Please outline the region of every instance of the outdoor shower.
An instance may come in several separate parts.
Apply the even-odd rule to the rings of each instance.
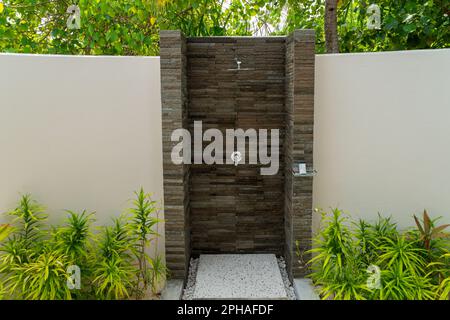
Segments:
[[[241,68],[242,61],[238,56],[236,52],[236,48],[233,48],[232,50],[234,53],[234,62],[236,63],[237,67],[235,68],[230,68],[226,70],[228,71],[249,71],[256,70],[253,68]]]
[[[297,30],[288,36],[258,37],[186,37],[179,31],[161,31],[160,42],[163,134],[164,202],[166,217],[166,254],[167,264],[174,278],[186,279],[191,256],[210,254],[272,254],[283,256],[290,276],[297,276],[303,273],[296,255],[297,246],[303,252],[310,248],[312,209],[312,182],[315,172],[313,164],[314,80],[315,39],[313,30]],[[236,149],[230,146],[226,153],[226,163],[200,161],[189,164],[174,164],[171,151],[179,143],[170,139],[174,130],[183,129],[193,134],[198,121],[222,137],[228,128],[234,131],[241,129],[246,142]],[[211,140],[199,139],[197,157],[211,154],[212,146],[224,146],[211,136]],[[258,133],[262,130],[270,130],[270,140],[266,135],[261,141],[266,143],[264,147],[253,143],[245,133],[249,130]],[[262,171],[274,167],[260,161],[259,152],[271,149],[264,156],[278,164],[271,175]],[[255,163],[250,161],[251,150],[259,154]],[[278,129],[279,139],[271,140],[273,131]]]

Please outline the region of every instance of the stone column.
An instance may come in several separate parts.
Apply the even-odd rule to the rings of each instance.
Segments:
[[[187,128],[187,101],[186,78],[186,40],[180,31],[161,31],[160,36],[161,95],[162,101],[162,124],[163,146],[163,162],[165,233],[166,261],[171,278],[185,279],[188,268],[190,256],[189,198],[188,194],[189,165],[174,165],[171,160],[171,152],[173,147],[178,142],[171,142],[171,135],[174,129]]]
[[[315,54],[315,35],[313,30],[297,30],[287,38],[286,45],[286,136],[285,147],[286,164],[285,175],[285,232],[286,236],[285,253],[288,271],[291,277],[297,277],[304,276],[306,270],[301,267],[296,251],[296,241],[298,241],[300,252],[311,249],[312,223],[312,195],[313,177],[293,177],[292,172],[292,164],[302,162],[306,164],[308,170],[313,169],[313,138],[314,116],[314,76]],[[306,262],[311,256],[304,254],[303,258]]]

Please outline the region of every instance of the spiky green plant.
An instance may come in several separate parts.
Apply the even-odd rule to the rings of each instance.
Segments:
[[[167,272],[163,260],[156,250],[159,234],[156,226],[159,221],[156,203],[141,189],[128,216],[115,219],[113,225],[102,228],[99,234],[92,234],[91,227],[94,213],[67,211],[68,215],[65,223],[61,226],[45,228],[46,216],[42,207],[28,195],[22,196],[17,207],[8,213],[14,217],[13,226],[0,225],[0,235],[3,240],[0,245],[0,298],[5,297],[12,299],[125,299],[131,297],[141,298],[142,292],[150,285],[152,290],[156,290],[156,286]],[[81,273],[81,290],[70,290],[67,282],[71,277],[67,270],[72,265],[79,266]],[[152,241],[155,245],[155,249],[151,251],[152,258],[149,254]]]
[[[94,269],[92,282],[97,299],[122,299],[130,297],[130,292],[137,269],[133,267],[131,252],[131,240],[128,229],[125,226],[123,219],[117,217],[114,221],[113,226],[104,227],[102,232],[98,240],[98,244],[97,262]]]
[[[322,298],[345,299],[434,299],[437,289],[444,297],[448,292],[446,288],[448,281],[442,280],[438,289],[438,282],[433,270],[428,262],[429,256],[422,243],[423,239],[419,237],[411,237],[409,232],[399,232],[394,222],[389,218],[384,218],[379,215],[378,220],[372,224],[362,220],[349,226],[341,211],[334,209],[331,215],[322,212],[324,224],[315,240],[315,248],[310,251],[316,255],[310,260],[311,272],[310,276],[319,288]],[[380,271],[380,286],[373,286],[368,280],[368,273],[374,266]],[[439,272],[449,277],[448,261],[434,264],[439,266]],[[436,251],[444,250],[445,246],[444,242],[435,241]]]
[[[68,262],[67,257],[49,249],[40,254],[37,258],[30,262],[12,267],[12,274],[7,280],[8,290],[17,294],[20,298],[36,300],[60,300],[65,299],[67,300],[72,298],[67,282],[69,276],[66,270]]]
[[[113,299],[122,299],[130,297],[130,289],[132,286],[132,281],[134,277],[135,270],[129,262],[119,257],[114,257],[109,259],[104,259],[96,266],[96,270],[94,272],[94,278],[93,283],[95,286],[95,291],[97,298],[110,300]]]
[[[450,252],[446,248],[446,253],[441,256],[439,260],[431,262],[428,266],[432,268],[438,273],[439,277],[438,276],[439,281],[436,292],[435,298],[441,300],[450,300]]]
[[[432,282],[431,275],[427,270],[427,262],[424,256],[426,250],[418,246],[417,241],[409,239],[405,234],[401,234],[394,239],[388,238],[381,238],[379,247],[380,253],[377,259],[376,263],[382,270],[381,275],[382,287],[374,292],[374,296],[380,299],[392,299],[396,300],[413,299],[433,299],[434,286]]]
[[[160,282],[166,278],[168,271],[168,270],[161,255],[155,254],[155,258],[148,259],[148,261],[150,268],[150,281],[153,293],[157,293],[157,287]]]
[[[21,264],[27,262],[29,257],[29,250],[26,250],[23,239],[16,235],[12,235],[10,239],[3,244],[0,248],[0,272],[4,273],[11,268],[10,267],[16,264]]]
[[[433,261],[439,259],[444,253],[442,249],[444,248],[446,243],[450,237],[450,233],[445,232],[445,229],[449,227],[450,224],[447,224],[436,226],[436,223],[439,218],[433,219],[430,218],[426,210],[424,210],[422,219],[420,219],[415,215],[413,215],[417,228],[417,229],[409,234],[415,236],[419,239],[422,246],[426,251],[428,260]]]
[[[138,262],[138,269],[135,289],[135,293],[138,298],[142,298],[148,290],[149,286],[154,290],[156,286],[156,282],[166,275],[166,270],[160,257],[155,253],[156,257],[154,259],[150,257],[149,252],[152,242],[158,239],[159,235],[155,227],[161,220],[158,217],[158,211],[157,202],[151,199],[151,195],[147,193],[142,188],[135,192],[136,198],[133,202],[133,207],[129,210],[130,220],[128,226],[134,242],[133,251]]]
[[[345,224],[346,218],[344,218],[341,211],[337,209],[333,209],[330,217],[327,215],[323,215],[324,228],[318,236],[314,238],[315,247],[308,252],[314,255],[309,262],[315,272],[312,276],[314,278],[316,274],[326,278],[330,276],[333,276],[341,271],[352,248],[351,235],[349,228]]]
[[[403,269],[401,263],[397,263],[388,268],[381,271],[381,287],[374,291],[373,299],[386,300],[425,300],[433,299],[433,287],[429,279],[426,275],[420,276],[413,274],[408,270]]]
[[[1,278],[0,279],[0,300],[3,300],[6,293],[5,291],[3,282]]]
[[[12,238],[9,240],[14,242],[15,252],[17,254],[15,257],[20,263],[26,263],[32,259],[37,252],[43,248],[39,248],[42,244],[43,230],[43,222],[47,219],[47,215],[43,212],[45,208],[32,199],[30,195],[27,194],[22,196],[17,207],[13,210],[9,212],[9,215],[13,216],[14,218],[12,223],[15,229]],[[8,239],[6,242],[6,246],[10,245]]]
[[[85,209],[79,213],[68,210],[66,210],[67,216],[65,222],[62,226],[54,227],[53,237],[51,240],[53,243],[56,251],[67,257],[70,265],[74,265],[78,267],[80,271],[81,281],[79,288],[72,290],[72,296],[76,299],[90,299],[93,294],[90,284],[92,281],[92,273],[95,266],[96,257],[93,251],[91,225],[94,220],[94,213],[87,213]]]
[[[362,274],[358,269],[358,265],[353,258],[355,254],[352,241],[352,236],[351,231],[346,224],[346,219],[343,214],[339,209],[333,209],[330,217],[324,212],[322,212],[322,225],[324,226],[320,233],[314,239],[315,247],[309,251],[313,256],[308,263],[311,266],[312,272],[310,276],[317,286],[323,299],[333,298],[336,299],[362,299],[361,289],[363,285]]]
[[[0,241],[1,241],[8,237],[10,233],[12,233],[14,229],[13,228],[11,225],[7,224],[0,224]]]
[[[90,229],[94,213],[87,213],[85,210],[80,213],[76,213],[67,209],[68,216],[65,225],[56,229],[54,234],[56,245],[56,249],[66,256],[75,264],[81,265],[86,262],[88,254],[88,248],[90,244],[89,240],[92,235]]]
[[[381,252],[377,260],[378,264],[383,265],[387,269],[394,267],[398,267],[400,271],[408,272],[412,275],[417,276],[425,274],[426,260],[423,258],[424,250],[418,247],[416,242],[408,240],[406,236],[402,235],[394,239],[386,238],[380,239],[384,241],[380,244],[379,249]]]
[[[21,270],[20,268],[34,261],[42,252],[44,247],[43,238],[44,233],[43,229],[44,223],[47,217],[42,206],[32,199],[30,195],[22,195],[16,208],[6,214],[13,217],[11,224],[13,228],[7,238],[0,245],[0,271],[4,284],[4,291],[14,296],[20,297],[22,292],[12,292],[11,287]]]

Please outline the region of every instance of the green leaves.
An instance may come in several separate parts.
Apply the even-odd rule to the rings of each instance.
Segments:
[[[136,195],[133,208],[129,209],[129,214],[113,219],[113,224],[100,228],[100,232],[93,234],[91,230],[95,213],[66,211],[67,217],[63,226],[54,226],[47,230],[43,228],[46,217],[43,207],[38,204],[28,195],[22,197],[17,208],[8,213],[14,217],[12,225],[0,225],[0,231],[4,238],[0,248],[0,297],[24,299],[125,299],[132,296],[140,298],[149,285],[156,294],[157,283],[166,277],[167,270],[162,259],[155,248],[153,257],[148,255],[151,245],[157,246],[158,233],[157,226],[159,222],[157,205],[142,188]],[[81,273],[81,290],[69,290],[67,281],[71,275],[67,269],[71,266],[79,266]]]
[[[158,28],[150,25],[153,3],[157,0],[143,1],[125,0],[101,1],[79,0],[78,5],[81,11],[81,30],[68,30],[66,25],[67,17],[67,1],[39,1],[39,5],[32,0],[10,0],[8,4],[8,8],[0,17],[0,51],[69,54],[99,54],[112,55],[116,54],[137,55],[153,55],[157,53],[156,43],[152,40],[158,38]],[[139,42],[131,41],[132,37],[128,36],[137,33],[143,33],[145,41]]]
[[[114,220],[113,226],[103,228],[103,231],[98,240],[98,253],[97,262],[94,267],[93,278],[92,283],[97,297],[101,299],[121,299],[129,297],[129,291],[132,286],[132,282],[134,279],[135,271],[132,261],[130,252],[131,248],[130,239],[123,220],[119,218]]]
[[[128,298],[130,295],[129,290],[132,285],[132,281],[134,274],[134,270],[130,264],[126,261],[124,261],[120,258],[116,257],[102,261],[96,267],[94,274],[93,284],[95,287],[95,294],[100,299],[105,299],[109,300],[114,299],[121,299]]]
[[[416,30],[417,27],[416,24],[412,23],[410,24],[404,24],[402,27],[403,31],[407,32],[405,33],[410,33]]]
[[[20,296],[24,299],[39,300],[70,300],[72,296],[67,284],[67,280],[69,276],[66,271],[67,261],[67,257],[51,251],[46,251],[41,254],[33,261],[22,265],[18,265],[12,268],[13,274],[7,279],[8,289],[12,292],[20,292]]]
[[[68,216],[66,220],[66,225],[56,229],[54,236],[56,250],[67,256],[71,260],[73,264],[83,264],[87,258],[89,242],[91,235],[90,228],[93,218],[94,213],[88,213],[84,211],[76,213],[67,209]]]
[[[316,52],[324,52],[324,0],[250,0],[246,1],[234,0],[227,2],[220,0],[119,0],[100,1],[82,0],[76,1],[81,11],[81,30],[67,30],[67,1],[9,0],[0,14],[0,52],[58,53],[62,54],[145,55],[158,55],[159,29],[179,29],[188,36],[250,35],[260,28],[267,28],[271,34],[287,34],[298,28],[316,29]],[[381,7],[382,29],[375,31],[366,29],[367,15],[367,3],[363,1],[348,0],[339,2],[338,13],[338,28],[341,52],[396,50],[400,49],[443,48],[450,46],[450,24],[448,16],[449,5],[445,2],[414,0],[380,0],[376,2]]]
[[[47,219],[47,215],[44,212],[44,208],[33,200],[30,195],[23,195],[20,200],[19,205],[13,210],[7,213],[14,217],[12,224],[15,228],[14,236],[12,240],[15,244],[15,258],[25,262],[29,259],[38,248],[37,248],[43,235],[43,229],[42,231],[43,222]]]
[[[136,199],[133,202],[133,206],[129,211],[130,219],[128,226],[134,237],[134,244],[132,250],[138,262],[137,279],[135,290],[138,297],[142,297],[148,289],[149,285],[153,288],[153,292],[156,287],[158,281],[166,276],[166,270],[158,254],[153,259],[147,254],[151,243],[159,237],[158,231],[154,228],[162,221],[158,218],[159,214],[157,203],[151,199],[151,195],[144,192],[143,187],[139,191],[135,192]]]
[[[399,232],[391,219],[378,216],[378,220],[372,224],[362,220],[349,226],[345,217],[340,210],[334,209],[331,215],[323,212],[320,232],[315,238],[315,246],[310,252],[313,256],[309,263],[312,272],[310,276],[320,289],[320,293],[323,299],[433,299],[447,297],[450,291],[450,270],[449,255],[447,249],[450,244],[443,239],[432,242],[432,248],[437,252],[447,252],[440,257],[428,253],[423,241],[427,237],[421,237],[416,234],[440,234],[446,225],[434,229],[433,222],[425,211],[423,224],[415,217],[418,229]],[[367,283],[368,278],[366,272],[371,265],[375,265],[381,270],[380,287],[369,287]]]
[[[8,224],[0,224],[0,241],[1,241],[8,237],[9,235],[13,230],[13,228]]]

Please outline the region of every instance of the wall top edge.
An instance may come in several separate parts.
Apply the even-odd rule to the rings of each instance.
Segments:
[[[367,56],[386,55],[384,56],[391,55],[420,55],[427,54],[425,55],[432,54],[450,54],[450,48],[443,48],[439,49],[426,49],[404,50],[381,51],[373,52],[361,52],[339,53],[326,53],[316,54],[316,57],[340,57],[361,56]]]
[[[56,54],[44,54],[22,53],[4,53],[0,52],[0,57],[25,57],[48,58],[72,59],[78,58],[83,59],[142,59],[159,59],[159,56],[129,56],[121,55],[123,56],[115,55],[117,56],[111,55],[78,55]]]

